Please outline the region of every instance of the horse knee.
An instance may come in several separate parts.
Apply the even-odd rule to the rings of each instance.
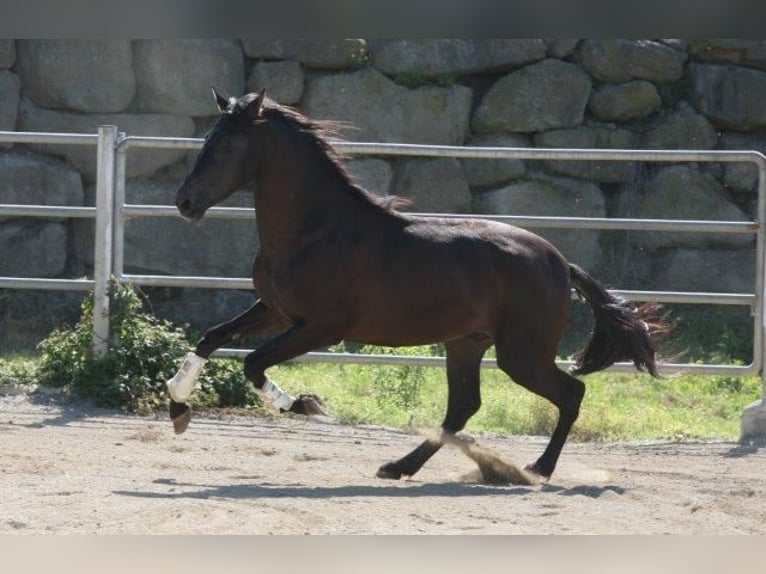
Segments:
[[[212,330],[207,330],[203,335],[198,341],[195,349],[195,353],[199,356],[204,358],[208,358],[217,348],[216,344],[213,341]]]

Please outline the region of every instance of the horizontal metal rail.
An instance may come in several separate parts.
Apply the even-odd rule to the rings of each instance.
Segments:
[[[95,281],[88,279],[57,279],[35,278],[0,277],[0,288],[11,289],[52,290],[75,291],[88,291],[94,289]]]
[[[744,306],[753,306],[756,302],[755,295],[743,293],[676,292],[654,291],[608,290],[613,294],[636,302],[654,301],[662,303],[709,304]],[[237,278],[232,278],[201,276],[195,276],[123,274],[120,279],[142,286],[153,287],[193,287],[198,288],[252,290],[252,278],[241,277]],[[573,290],[572,295],[576,299],[576,294]]]
[[[97,208],[93,207],[26,205],[5,204],[0,206],[0,217],[24,217],[47,218],[95,218]]]
[[[649,231],[748,234],[755,234],[759,229],[759,223],[752,221],[737,222],[733,221],[608,218],[533,216],[424,213],[416,213],[415,215],[430,218],[453,219],[483,219],[509,223],[523,227],[600,230]],[[127,217],[180,217],[177,208],[173,206],[161,205],[126,204],[123,208],[123,215]],[[213,207],[206,212],[205,218],[228,219],[255,219],[255,212],[254,208],[233,207]]]
[[[741,151],[716,150],[712,151],[698,150],[641,150],[584,148],[580,149],[538,148],[473,147],[408,144],[392,144],[341,142],[332,144],[339,150],[349,154],[413,156],[438,157],[450,157],[464,159],[497,159],[617,161],[678,162],[752,162],[764,157],[758,152],[745,150]]]
[[[128,217],[180,217],[178,210],[175,206],[160,205],[127,204],[123,206],[123,216]],[[205,214],[205,218],[225,219],[244,219],[251,220],[255,218],[254,208],[224,207],[214,207],[207,210]]]
[[[65,133],[45,132],[28,132],[0,131],[0,142],[4,142],[28,144],[53,144],[82,145],[94,145],[98,143],[98,134]]]
[[[287,363],[321,363],[375,365],[433,367],[437,368],[446,367],[446,361],[445,357],[377,354],[366,354],[323,352],[311,352],[292,359]],[[664,376],[671,376],[680,371],[697,374],[731,376],[747,376],[757,374],[758,368],[755,364],[745,365],[711,365],[695,364],[661,363],[659,367]],[[248,349],[223,348],[213,353],[213,357],[228,358],[243,358],[253,351]],[[607,370],[615,372],[635,373],[635,366],[631,363],[616,363]],[[494,358],[484,358],[481,363],[482,368],[498,369],[498,365]],[[557,361],[557,365],[566,369],[574,365],[574,361]]]
[[[216,289],[252,290],[253,286],[252,278],[233,278],[202,276],[152,275],[130,274],[123,273],[119,278],[121,281],[128,282],[141,286],[152,287],[184,287]]]
[[[609,290],[609,292],[616,295],[624,298],[630,301],[639,302],[655,301],[661,303],[705,304],[748,306],[754,306],[757,301],[755,294],[737,293],[688,292],[652,291],[618,290]]]
[[[387,143],[355,142],[336,140],[332,145],[339,151],[352,155],[386,155],[432,157],[445,157],[465,159],[496,159],[622,161],[673,162],[753,162],[763,157],[759,152],[746,150],[641,150],[584,148],[580,149],[545,148],[528,148],[432,145]],[[121,139],[117,149],[143,148],[196,150],[200,148],[205,140],[201,138],[176,138],[129,136]]]

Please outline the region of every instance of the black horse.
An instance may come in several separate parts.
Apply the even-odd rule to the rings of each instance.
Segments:
[[[448,436],[460,431],[480,406],[480,360],[490,346],[495,345],[498,366],[517,383],[552,402],[559,410],[559,419],[546,450],[528,469],[544,478],[551,477],[586,390],[583,383],[555,365],[557,346],[566,327],[572,286],[592,306],[595,316],[594,333],[586,348],[577,355],[573,375],[598,371],[626,359],[657,377],[654,338],[665,326],[652,303],[637,308],[611,294],[579,267],[568,262],[551,243],[524,229],[488,220],[427,218],[399,212],[397,199],[376,197],[355,184],[330,142],[327,123],[313,121],[264,97],[264,92],[232,98],[215,95],[221,114],[176,196],[177,208],[186,219],[199,220],[210,208],[244,185],[253,189],[260,248],[253,266],[253,284],[260,299],[244,313],[207,331],[196,347],[196,355],[205,359],[224,344],[241,337],[274,336],[244,359],[245,376],[269,399],[286,396],[264,374],[268,368],[315,349],[350,340],[384,346],[405,346],[445,342],[449,401],[441,430]],[[444,442],[431,438],[399,460],[381,466],[378,477],[391,478],[414,475]],[[282,402],[284,410],[311,414],[317,405],[309,395]],[[171,415],[184,430],[190,416],[186,403],[171,401]]]

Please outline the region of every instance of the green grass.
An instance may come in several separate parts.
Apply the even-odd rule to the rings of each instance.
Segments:
[[[587,389],[580,416],[570,435],[573,440],[596,440],[720,439],[735,440],[739,437],[740,417],[743,408],[760,397],[761,383],[757,377],[685,376],[669,379],[657,380],[645,375],[599,373],[584,378]],[[443,369],[430,368],[313,364],[280,366],[270,370],[270,375],[292,393],[313,392],[322,397],[330,410],[341,422],[374,424],[399,427],[438,427],[444,415],[447,389]],[[486,369],[482,376],[482,407],[467,424],[466,431],[491,431],[505,434],[550,435],[556,420],[556,410],[547,402],[513,383],[500,371]]]
[[[735,440],[739,437],[740,417],[743,408],[761,396],[761,382],[758,377],[686,376],[657,380],[645,375],[606,373],[585,376],[586,393],[579,418],[569,438],[583,441],[713,439]],[[294,364],[275,367],[268,374],[293,395],[305,392],[315,393],[324,399],[329,410],[340,422],[350,424],[364,423],[395,427],[436,428],[441,422],[446,408],[447,390],[444,370],[440,368],[319,364]],[[466,431],[488,431],[506,434],[529,435],[550,435],[556,420],[556,411],[549,403],[513,383],[500,371],[486,368],[482,374],[482,408],[469,422]],[[30,382],[40,359],[20,355],[0,359],[0,395],[4,386]],[[428,348],[403,351],[412,354],[428,354]],[[228,368],[239,369],[235,362]]]

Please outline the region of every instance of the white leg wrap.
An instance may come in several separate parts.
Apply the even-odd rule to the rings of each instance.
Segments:
[[[269,403],[278,409],[289,410],[295,401],[295,397],[284,391],[274,382],[267,378],[265,384],[260,388],[256,388],[255,391],[265,402]]]
[[[167,382],[168,391],[172,399],[176,402],[183,403],[187,402],[191,395],[194,388],[194,384],[201,373],[207,359],[201,357],[190,351],[186,356],[184,362],[172,379]]]

